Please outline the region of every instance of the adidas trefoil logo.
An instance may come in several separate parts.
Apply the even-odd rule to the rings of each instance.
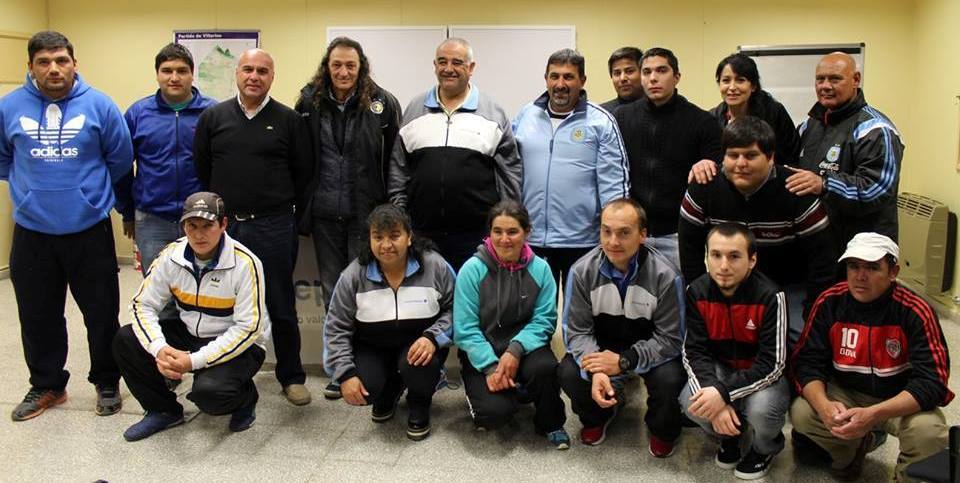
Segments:
[[[48,104],[45,114],[45,125],[41,126],[39,122],[26,116],[19,117],[21,127],[30,138],[44,146],[43,148],[33,148],[30,152],[34,158],[61,158],[78,156],[78,148],[62,146],[74,139],[81,131],[85,123],[85,115],[79,114],[62,125],[62,112],[58,104]]]

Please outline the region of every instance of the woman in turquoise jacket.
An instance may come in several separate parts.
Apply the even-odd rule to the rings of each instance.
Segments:
[[[533,402],[536,407],[534,426],[537,433],[544,435],[559,449],[569,449],[570,439],[563,427],[566,417],[556,370],[557,360],[550,347],[550,341],[556,327],[556,287],[549,265],[534,253],[526,242],[530,232],[530,220],[526,209],[517,201],[505,200],[494,206],[488,216],[489,235],[458,273],[454,299],[454,340],[460,350],[461,374],[474,423],[478,430],[492,429],[508,423],[520,403]]]

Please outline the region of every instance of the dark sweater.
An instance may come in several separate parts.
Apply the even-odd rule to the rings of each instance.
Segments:
[[[387,201],[386,184],[391,155],[401,155],[393,149],[399,129],[401,110],[397,100],[392,94],[374,84],[369,106],[361,105],[359,93],[348,100],[342,113],[327,89],[319,103],[315,102],[315,89],[313,85],[304,86],[295,109],[304,116],[312,142],[316,172],[310,188],[311,216],[329,220],[356,218],[363,222],[374,207]]]
[[[630,164],[631,196],[640,202],[646,211],[648,219],[648,232],[650,236],[663,236],[677,232],[680,205],[687,187],[687,176],[692,166],[704,158],[721,162],[720,141],[720,129],[715,118],[676,93],[664,106],[657,107],[646,99],[621,106],[613,112],[625,143]]]
[[[236,98],[231,98],[205,111],[199,119],[194,140],[194,158],[198,178],[205,188],[222,195],[228,214],[275,214],[291,210],[294,205],[302,206],[307,185],[312,177],[313,168],[310,156],[310,144],[301,115],[273,99],[252,119],[247,119]]]
[[[682,203],[679,230],[679,250],[682,269],[685,279],[692,282],[705,272],[704,259],[707,234],[712,227],[724,222],[745,223],[757,238],[757,269],[782,287],[802,282],[806,290],[805,310],[809,308],[817,296],[834,282],[837,255],[826,209],[815,195],[795,196],[786,189],[785,182],[788,171],[784,167],[774,166],[772,176],[750,196],[743,196],[722,172],[706,185],[691,184]]]
[[[642,94],[641,97],[636,99],[624,99],[619,97],[619,96],[601,104],[600,106],[612,114],[617,109],[624,105],[626,105],[643,98]]]

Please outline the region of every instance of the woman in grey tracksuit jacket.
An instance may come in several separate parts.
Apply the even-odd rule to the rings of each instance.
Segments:
[[[370,244],[342,273],[334,291],[324,325],[324,364],[333,379],[341,384],[345,399],[352,404],[373,403],[373,421],[382,422],[393,416],[397,401],[405,386],[410,410],[408,434],[412,439],[421,439],[429,433],[429,409],[447,347],[452,343],[451,320],[455,275],[449,264],[434,250],[428,240],[418,238],[411,232],[409,217],[398,207],[387,204],[375,208],[369,218]],[[381,260],[378,234],[390,234],[394,261],[404,267],[402,281],[392,284]],[[354,377],[359,379],[362,397],[358,398],[348,385]],[[398,243],[392,241],[398,235]]]

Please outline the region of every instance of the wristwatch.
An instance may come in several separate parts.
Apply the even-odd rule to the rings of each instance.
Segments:
[[[631,363],[629,359],[620,354],[619,359],[619,367],[621,371],[622,372],[626,372],[630,370]]]

